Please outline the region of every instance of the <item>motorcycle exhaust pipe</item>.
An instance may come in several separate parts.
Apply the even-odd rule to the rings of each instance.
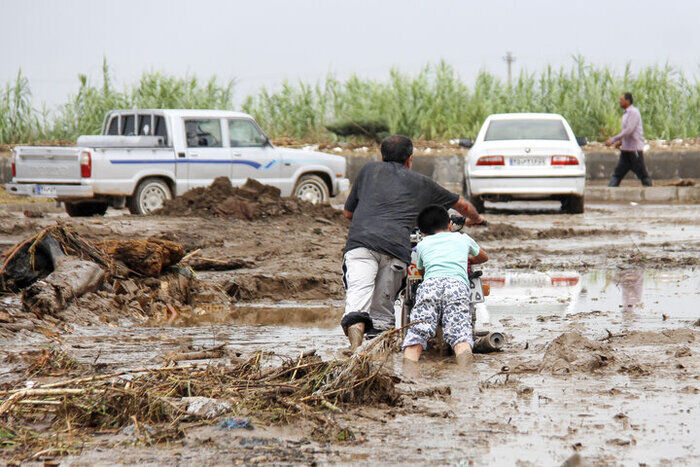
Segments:
[[[476,339],[474,344],[473,353],[487,353],[491,352],[500,351],[503,347],[505,343],[505,338],[503,334],[498,332],[490,332],[483,336]]]

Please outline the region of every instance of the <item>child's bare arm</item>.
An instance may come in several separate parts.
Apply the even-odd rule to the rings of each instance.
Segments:
[[[472,264],[480,264],[486,262],[488,259],[488,255],[483,248],[480,248],[479,254],[475,256],[469,256],[469,262]]]

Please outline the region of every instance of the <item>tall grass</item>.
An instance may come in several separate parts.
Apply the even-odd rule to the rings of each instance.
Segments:
[[[621,110],[618,103],[619,95],[628,90],[634,94],[636,104],[642,112],[646,137],[667,139],[699,136],[700,132],[700,81],[689,81],[681,72],[669,66],[649,66],[634,74],[628,65],[621,74],[608,67],[590,65],[578,56],[569,69],[548,67],[537,73],[521,72],[511,86],[489,72],[481,71],[472,85],[466,84],[446,62],[424,67],[418,74],[411,75],[392,70],[387,81],[361,79],[355,75],[342,82],[331,75],[315,85],[285,83],[280,91],[272,92],[265,90],[246,99],[242,108],[255,116],[274,136],[315,137],[324,133],[323,125],[339,120],[385,120],[392,131],[416,138],[439,139],[475,135],[488,114],[506,112],[551,112],[563,114],[571,124],[576,134],[594,139],[604,139],[619,131]]]
[[[276,90],[263,89],[245,98],[242,109],[253,115],[271,136],[304,139],[334,139],[325,126],[340,121],[385,121],[391,132],[426,139],[443,139],[476,135],[484,119],[493,112],[557,112],[567,117],[577,135],[601,140],[619,131],[621,111],[618,104],[619,95],[629,89],[642,113],[646,138],[668,139],[700,136],[700,82],[669,66],[650,66],[633,73],[628,65],[621,73],[609,67],[592,65],[578,56],[568,68],[547,67],[539,72],[521,72],[511,85],[486,71],[480,72],[473,83],[467,83],[445,62],[427,66],[414,75],[391,70],[387,80],[374,80],[353,76],[341,81],[332,75],[315,83],[301,82],[285,82]],[[233,109],[234,80],[220,83],[215,77],[203,83],[194,76],[177,77],[155,72],[144,73],[137,82],[123,90],[115,89],[105,59],[100,84],[92,84],[85,75],[80,75],[78,92],[69,97],[67,102],[50,112],[33,107],[28,79],[19,71],[17,78],[0,90],[0,144],[55,139],[75,139],[78,135],[99,133],[105,111],[116,108],[200,108]]]
[[[110,109],[151,108],[181,108],[228,109],[233,107],[233,80],[221,84],[214,76],[208,82],[200,82],[196,76],[176,77],[156,72],[143,73],[138,82],[124,90],[116,90],[112,83],[109,66],[104,59],[102,69],[102,83],[97,85],[90,83],[86,75],[78,75],[79,87],[77,93],[69,96],[68,101],[50,113],[44,109],[40,112],[32,106],[28,80],[20,72],[15,82],[7,84],[4,90],[0,90],[0,144],[62,139],[74,140],[81,134],[96,134],[100,132],[105,114]]]

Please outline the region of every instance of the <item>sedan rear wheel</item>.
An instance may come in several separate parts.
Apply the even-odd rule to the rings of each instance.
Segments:
[[[570,195],[562,200],[562,209],[566,212],[572,214],[582,214],[584,211],[584,197],[576,195]]]

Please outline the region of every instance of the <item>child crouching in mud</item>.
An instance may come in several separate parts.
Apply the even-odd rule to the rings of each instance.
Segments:
[[[425,237],[417,246],[418,259],[417,264],[418,269],[423,271],[423,281],[417,290],[415,303],[410,314],[410,322],[416,322],[408,328],[403,345],[404,359],[410,363],[418,361],[430,338],[435,336],[438,325],[442,325],[444,339],[453,349],[459,366],[467,366],[472,360],[472,350],[473,342],[468,271],[468,263],[477,264],[484,263],[489,257],[469,235],[451,231],[452,225],[448,212],[442,206],[430,205],[420,212],[417,221],[418,227]]]

